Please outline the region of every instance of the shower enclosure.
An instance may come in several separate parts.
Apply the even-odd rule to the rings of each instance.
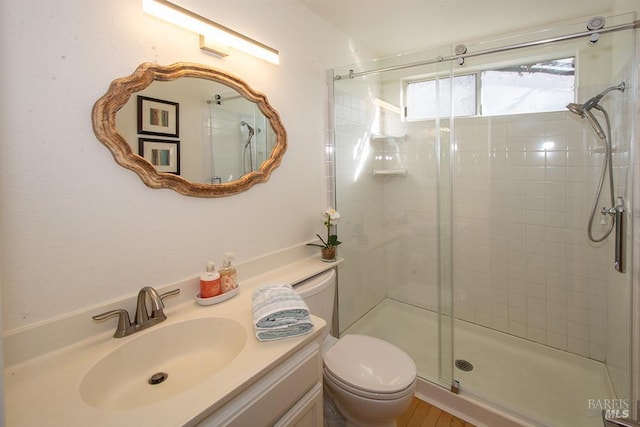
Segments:
[[[636,80],[634,15],[622,15],[559,25],[525,33],[337,68],[331,72],[333,130],[328,149],[330,174],[335,173],[335,204],[341,215],[341,265],[338,297],[340,334],[361,333],[377,336],[401,347],[415,360],[420,378],[532,425],[575,426],[602,426],[602,409],[611,417],[631,417],[635,411],[637,366],[632,330],[632,296],[633,96]],[[609,237],[597,242],[610,228],[614,230]]]

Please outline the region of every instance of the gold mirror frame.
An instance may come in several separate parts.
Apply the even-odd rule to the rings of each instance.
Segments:
[[[219,70],[200,64],[179,62],[168,66],[162,66],[152,63],[142,63],[130,76],[116,79],[111,84],[107,92],[95,103],[92,113],[93,130],[98,140],[110,150],[116,162],[120,165],[135,172],[149,188],[170,188],[184,195],[204,198],[223,197],[246,191],[255,184],[268,181],[270,174],[281,162],[287,146],[286,132],[278,114],[269,103],[265,95],[254,90],[242,80]],[[249,173],[235,181],[219,184],[194,183],[174,174],[158,172],[153,165],[142,157],[134,153],[125,139],[116,129],[116,114],[127,102],[133,94],[146,88],[155,81],[170,81],[184,77],[199,78],[221,83],[235,90],[245,98],[257,104],[260,111],[267,117],[276,136],[276,141],[270,157],[264,161],[258,170]]]

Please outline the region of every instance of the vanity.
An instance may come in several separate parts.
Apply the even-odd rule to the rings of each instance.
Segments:
[[[238,295],[218,304],[206,306],[198,305],[194,299],[199,286],[198,277],[157,288],[160,293],[179,288],[180,295],[165,299],[166,321],[123,338],[113,338],[114,321],[95,323],[90,316],[113,307],[133,307],[135,296],[79,312],[16,332],[5,338],[6,363],[5,372],[6,422],[12,427],[41,425],[54,426],[84,425],[101,426],[129,425],[144,426],[321,426],[323,421],[321,336],[326,322],[313,315],[314,328],[311,334],[262,343],[255,338],[251,311],[252,289],[263,284],[293,283],[336,267],[337,263],[323,263],[319,256],[302,245],[237,265],[240,287]],[[146,381],[158,370],[166,367],[167,379],[159,384],[151,385]]]

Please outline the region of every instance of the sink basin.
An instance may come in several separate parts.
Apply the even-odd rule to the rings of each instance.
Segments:
[[[236,321],[224,318],[199,318],[166,326],[160,325],[138,336],[134,335],[124,344],[115,349],[95,364],[85,376],[80,385],[80,394],[85,402],[97,408],[122,410],[134,408],[166,399],[190,388],[206,380],[217,372],[225,368],[241,351],[246,341],[245,329]]]

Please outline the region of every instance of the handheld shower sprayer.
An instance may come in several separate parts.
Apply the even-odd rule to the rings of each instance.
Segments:
[[[566,106],[569,111],[587,120],[604,145],[605,151],[602,163],[600,178],[588,223],[587,232],[589,240],[595,243],[603,242],[616,227],[616,249],[614,267],[618,272],[625,272],[624,255],[624,201],[623,197],[618,197],[617,206],[614,197],[614,191],[611,124],[608,113],[604,107],[599,104],[602,98],[611,91],[625,92],[626,84],[623,82],[618,85],[609,87],[583,104],[571,103]],[[611,208],[603,208],[599,211],[603,216],[604,226],[606,222],[606,217],[608,214],[611,218],[607,231],[601,237],[594,237],[593,230],[594,219],[605,180],[608,170],[608,183]],[[598,110],[605,119],[606,127],[606,132],[592,112],[593,108]]]
[[[243,165],[245,174],[249,172],[253,171],[253,159],[250,147],[253,138],[255,134],[255,129],[245,121],[240,121],[241,127],[244,126],[248,129],[249,134],[245,143],[244,142],[243,155]],[[249,159],[249,168],[247,171],[246,162],[247,152]],[[258,127],[258,133],[260,130]]]
[[[603,108],[599,104],[600,100],[608,93],[614,90],[619,90],[620,92],[624,92],[626,87],[625,83],[623,82],[618,85],[609,87],[597,95],[591,98],[582,104],[575,103],[571,103],[566,106],[571,112],[578,115],[584,119],[585,117],[600,139],[606,140],[606,135],[598,121],[590,111],[594,108],[606,114]]]

